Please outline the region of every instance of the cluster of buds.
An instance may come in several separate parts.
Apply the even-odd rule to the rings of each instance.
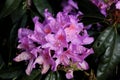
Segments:
[[[36,64],[39,64],[41,69],[41,73],[44,74],[50,69],[53,71],[61,70],[61,69],[65,71],[66,73],[66,78],[71,79],[69,78],[73,78],[73,71],[76,70],[86,70],[89,68],[88,64],[85,60],[86,57],[93,53],[93,49],[91,48],[87,48],[83,45],[86,45],[91,44],[94,40],[93,38],[88,35],[87,31],[84,26],[83,23],[79,22],[78,18],[77,17],[82,14],[79,12],[75,13],[70,11],[73,10],[71,9],[78,8],[76,2],[75,4],[72,0],[68,0],[68,5],[64,6],[64,8],[62,12],[58,12],[56,16],[57,17],[53,17],[51,13],[46,9],[44,14],[45,18],[46,19],[42,22],[39,22],[39,18],[40,17],[36,16],[33,18],[34,26],[34,30],[32,30],[25,28],[21,28],[18,30],[18,34],[19,44],[17,48],[23,51],[16,57],[13,59],[17,62],[24,61],[22,60],[28,61],[29,64],[28,65],[26,71],[26,72],[29,76],[33,68],[36,68]]]

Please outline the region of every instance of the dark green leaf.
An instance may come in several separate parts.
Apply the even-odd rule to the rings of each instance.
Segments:
[[[8,79],[17,78],[22,72],[19,68],[13,67],[12,67],[8,69],[4,69],[0,71],[0,78],[4,79]]]
[[[20,25],[18,26],[22,27],[26,27],[26,24],[28,19],[28,15],[26,14],[24,14],[20,22]]]
[[[101,33],[97,40],[95,42],[93,46],[94,49],[96,54],[94,55],[98,56],[102,55],[105,51],[111,44],[112,40],[113,42],[114,36],[114,31],[113,27],[109,27],[102,32]]]
[[[22,0],[6,0],[5,5],[4,4],[2,11],[1,9],[0,18],[5,17],[12,13],[19,5]]]
[[[51,72],[46,76],[45,80],[61,80],[61,78],[59,72]]]
[[[46,76],[45,80],[55,80],[55,74],[52,72],[51,72]]]
[[[119,55],[120,51],[120,36],[116,34],[114,34],[114,39],[111,43],[111,45],[107,48],[105,53],[102,57],[101,61],[98,68],[97,75],[97,79],[100,80],[106,80],[106,76],[107,78],[110,73],[120,61],[120,53]]]
[[[10,47],[9,60],[9,62],[11,58],[14,58],[10,56],[14,55],[13,54],[13,51],[15,54],[15,51],[12,50],[15,50],[17,41],[16,42],[17,36],[17,34],[19,26],[16,24],[15,24],[11,30],[10,33],[10,39],[9,40],[10,44],[9,48]]]
[[[108,27],[104,32],[103,31],[96,41],[94,45],[94,47],[95,53],[97,57],[100,57],[100,62],[98,66],[97,73],[97,80],[106,80],[109,76],[110,74],[111,76],[112,72],[117,65],[120,61],[119,58],[120,60],[120,53],[119,55],[120,49],[120,37],[116,32],[115,27],[111,26],[112,27]]]
[[[43,16],[44,16],[44,10],[47,9],[51,12],[52,12],[52,9],[47,0],[33,0],[33,2],[39,13]]]
[[[0,69],[2,69],[2,68],[5,64],[0,54]]]
[[[27,20],[27,15],[24,14],[22,18],[19,22],[20,23],[16,23],[12,28],[10,32],[9,43],[10,43],[9,46],[10,44],[9,48],[10,46],[9,50],[10,48],[9,58],[9,62],[11,60],[16,52],[17,38],[18,33],[18,29],[21,27],[25,27]],[[14,54],[13,55],[13,53],[14,53]]]
[[[11,18],[13,22],[14,23],[15,23],[21,20],[22,16],[25,14],[26,10],[27,9],[23,9],[23,5],[20,5],[13,13],[12,11]]]
[[[36,78],[38,78],[39,77],[39,78],[38,80],[40,80],[40,78],[39,76],[40,76],[41,76],[40,71],[41,70],[33,70],[29,76],[28,75],[24,76],[23,77],[21,80],[36,80]]]
[[[59,72],[56,72],[56,77],[57,79],[55,80],[62,80]]]

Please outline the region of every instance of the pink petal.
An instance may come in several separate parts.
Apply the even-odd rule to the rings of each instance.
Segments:
[[[39,18],[40,17],[36,16],[33,18],[33,22],[35,23],[38,22]]]
[[[58,43],[62,45],[60,46],[67,47],[66,36],[66,35],[63,29],[58,29],[60,30],[56,33],[55,37],[57,41],[58,40],[60,42]]]
[[[38,21],[35,23],[35,27],[34,32],[36,32],[44,34],[43,29],[42,31],[43,25],[39,22]]]
[[[45,63],[44,62],[43,67],[41,73],[42,74],[44,74],[49,70],[50,66],[51,65],[49,65]]]
[[[33,18],[34,26],[35,24],[34,32],[43,33],[44,35],[43,29],[42,31],[43,27],[43,24],[39,22],[39,18],[40,17],[36,16]]]
[[[31,72],[33,68],[33,59],[29,60],[29,63],[26,70],[26,74],[29,75],[30,75]]]
[[[27,52],[22,52],[22,53],[18,55],[18,56],[14,58],[14,61],[19,62],[25,60],[29,60],[31,58],[31,54]]]
[[[43,64],[44,60],[42,56],[38,56],[35,61],[34,64],[38,63],[39,64]]]
[[[115,6],[117,7],[115,8],[120,10],[120,1],[118,1]]]
[[[20,28],[18,31],[18,38],[20,39],[24,37],[26,37],[31,34],[33,34],[33,31],[25,28]]]
[[[66,74],[66,78],[68,79],[72,79],[73,77],[73,70],[68,70]]]
[[[53,34],[49,34],[45,36],[46,41],[50,42],[50,43],[54,44],[55,40],[56,42],[54,35]]]
[[[75,8],[78,9],[77,3],[76,3],[72,0],[68,0],[68,4],[69,4]]]
[[[49,25],[45,25],[47,26],[44,26],[44,32],[47,34],[51,33],[52,30],[51,29]]]
[[[52,14],[47,10],[49,9],[45,9],[45,10],[44,14],[46,19],[52,17]]]
[[[85,61],[84,61],[78,64],[78,66],[79,68],[85,70],[89,69],[88,63]]]
[[[91,44],[94,40],[95,39],[91,37],[87,37],[83,39],[83,44]]]

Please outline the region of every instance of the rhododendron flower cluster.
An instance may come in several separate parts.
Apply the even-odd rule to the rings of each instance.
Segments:
[[[19,44],[17,48],[22,50],[22,51],[18,56],[13,59],[17,62],[19,62],[25,60],[25,61],[29,61],[26,71],[26,72],[29,76],[32,70],[32,69],[36,67],[36,64],[39,64],[41,69],[41,73],[44,74],[50,69],[53,71],[59,70],[63,69],[66,73],[66,78],[71,79],[69,78],[73,78],[73,71],[76,70],[86,70],[90,67],[88,67],[88,63],[85,60],[86,57],[93,53],[93,49],[84,47],[84,45],[86,45],[91,44],[94,40],[93,38],[88,35],[87,31],[84,26],[83,23],[79,22],[78,15],[82,15],[81,14],[80,12],[76,13],[70,13],[71,9],[76,8],[76,4],[71,0],[70,0],[69,4],[69,7],[71,8],[67,9],[68,6],[65,6],[65,8],[63,8],[68,10],[63,10],[63,12],[58,12],[56,16],[57,17],[53,17],[51,13],[49,13],[47,9],[45,11],[44,16],[45,14],[45,19],[43,22],[39,22],[39,18],[40,17],[36,16],[33,18],[34,26],[34,30],[32,30],[25,28],[21,28],[18,30],[18,34]]]

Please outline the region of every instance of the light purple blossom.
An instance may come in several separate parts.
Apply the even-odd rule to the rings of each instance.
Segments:
[[[55,64],[55,63],[52,57],[51,56],[50,51],[49,53],[49,49],[45,49],[47,50],[42,50],[39,54],[39,55],[34,62],[33,66],[34,66],[35,69],[35,64],[38,63],[38,64],[43,66],[41,73],[44,74],[49,70],[50,66],[54,66]]]
[[[66,71],[66,78],[70,79],[73,78],[73,73],[74,69],[72,66],[76,66],[77,69],[82,70],[86,70],[89,68],[88,64],[85,60],[85,58],[89,56],[90,54],[94,53],[93,49],[91,47],[90,49],[83,46],[86,45],[91,44],[94,40],[92,36],[91,38],[84,27],[83,23],[79,22],[78,18],[77,17],[82,14],[78,13],[80,12],[74,14],[70,14],[72,9],[76,8],[76,9],[78,8],[76,3],[75,3],[71,0],[68,2],[68,6],[71,6],[70,11],[68,10],[66,13],[63,9],[63,12],[58,12],[56,18],[52,16],[52,15],[46,8],[44,15],[45,15],[45,19],[43,22],[39,22],[39,18],[40,17],[36,16],[33,18],[34,26],[34,30],[32,30],[24,28],[20,28],[18,32],[18,38],[19,40],[18,49],[22,49],[24,51],[16,57],[13,59],[17,62],[23,61],[24,60],[29,62],[27,67],[26,72],[29,76],[32,70],[32,69],[36,67],[35,65],[38,64],[41,66],[41,73],[44,74],[50,69],[53,71],[56,71],[60,69],[61,67],[58,66],[66,67],[70,70],[62,70]],[[72,67],[73,69],[71,69]]]
[[[108,5],[102,0],[91,0],[100,10],[100,11],[105,17],[107,14],[106,9],[107,11]]]
[[[120,1],[118,1],[115,6],[117,7],[115,8],[120,10]]]
[[[68,70],[66,74],[66,78],[69,79],[73,78],[73,70]]]
[[[22,28],[20,28],[18,32],[18,35],[19,41],[17,42],[22,43],[18,45],[18,48],[21,49],[29,50],[35,47],[32,43],[32,42],[28,37],[28,36],[33,34],[33,31],[28,29]]]
[[[57,33],[55,34],[49,34],[45,36],[45,38],[48,43],[45,44],[41,47],[46,48],[50,48],[51,50],[55,50],[56,51],[64,47],[67,47],[66,37],[65,33],[63,29],[59,29]]]
[[[13,59],[17,62],[19,62],[24,60],[28,60],[33,56],[27,52],[23,52],[20,54],[15,58]]]

